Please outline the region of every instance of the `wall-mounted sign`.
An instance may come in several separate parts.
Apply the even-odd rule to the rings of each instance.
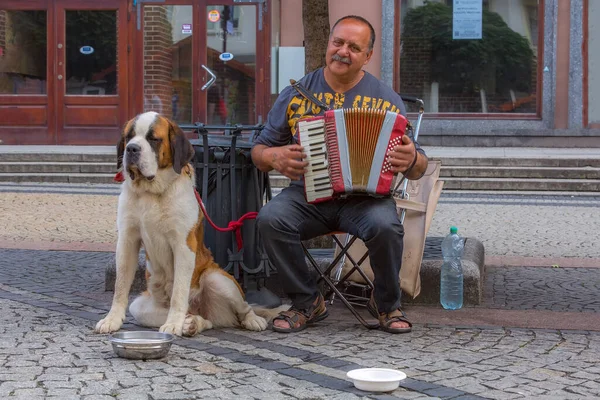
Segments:
[[[234,57],[232,53],[231,53],[225,52],[227,53],[222,53],[219,55],[219,59],[222,61],[228,61],[233,59]]]
[[[208,19],[209,21],[214,23],[219,21],[220,19],[220,12],[217,10],[212,10],[208,12]]]
[[[182,24],[182,34],[192,34],[192,25],[190,24]]]
[[[453,39],[482,39],[482,0],[455,0],[453,3]]]
[[[88,55],[93,53],[94,52],[94,48],[90,46],[82,46],[80,49],[80,53],[85,54],[83,55]]]

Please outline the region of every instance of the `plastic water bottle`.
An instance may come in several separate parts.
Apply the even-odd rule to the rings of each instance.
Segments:
[[[461,259],[464,247],[464,240],[457,234],[458,230],[454,225],[450,229],[450,234],[445,237],[442,243],[442,247],[443,263],[441,268],[440,285],[440,301],[444,309],[454,310],[459,309],[463,306],[463,273]]]

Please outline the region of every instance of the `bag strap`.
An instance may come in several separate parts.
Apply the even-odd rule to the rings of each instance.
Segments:
[[[318,99],[313,95],[309,93],[307,89],[300,84],[301,83],[294,80],[295,79],[290,79],[290,83],[293,88],[297,90],[300,94],[308,100],[322,108],[326,110],[330,110],[330,107],[328,106],[323,102]]]

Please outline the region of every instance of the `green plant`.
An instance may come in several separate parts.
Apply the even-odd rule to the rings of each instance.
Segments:
[[[535,56],[527,39],[510,28],[499,14],[483,9],[482,22],[482,39],[472,40],[452,40],[452,7],[438,2],[426,2],[423,6],[414,8],[408,11],[403,21],[402,41],[411,41],[411,46],[406,46],[402,54],[402,59],[407,60],[411,57],[410,51],[420,44],[430,48],[431,81],[439,82],[441,89],[451,90],[456,93],[477,91],[481,88],[492,91],[511,89],[530,93],[531,87],[531,75],[535,60]]]

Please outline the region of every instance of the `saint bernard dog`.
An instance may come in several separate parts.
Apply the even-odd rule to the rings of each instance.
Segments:
[[[187,337],[214,327],[241,327],[256,331],[266,330],[268,322],[282,309],[266,309],[250,306],[244,299],[242,288],[232,276],[220,268],[203,242],[203,216],[194,192],[195,180],[194,169],[190,163],[194,155],[193,147],[177,124],[154,112],[146,112],[129,121],[117,146],[118,166],[125,178],[118,201],[117,221],[118,235],[116,250],[116,281],[112,306],[106,317],[97,323],[95,332],[107,333],[119,330],[125,318],[129,292],[137,269],[140,248],[144,246],[146,257],[146,274],[147,290],[133,301],[129,309],[131,314],[140,325],[157,328],[161,331]]]

